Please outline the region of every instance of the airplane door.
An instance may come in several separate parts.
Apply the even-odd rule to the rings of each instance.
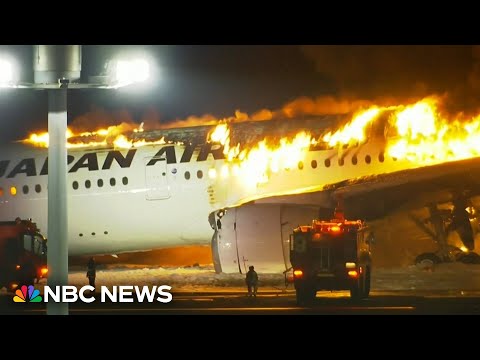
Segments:
[[[161,157],[144,157],[145,171],[145,179],[147,192],[146,193],[146,200],[155,200],[166,199],[171,197],[169,183],[168,185],[167,166],[166,159]],[[152,166],[147,164],[152,160],[156,160]]]

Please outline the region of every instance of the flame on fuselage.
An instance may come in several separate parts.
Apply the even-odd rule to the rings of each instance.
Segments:
[[[67,148],[76,148],[99,147],[111,145],[121,148],[127,148],[143,146],[150,144],[143,139],[133,141],[128,139],[123,133],[123,132],[131,130],[135,133],[140,133],[144,131],[143,126],[143,122],[137,128],[133,128],[133,126],[128,124],[121,124],[117,126],[111,126],[105,129],[101,129],[94,131],[90,131],[75,133],[68,127],[66,132]],[[49,144],[49,136],[48,132],[38,134],[34,133],[30,135],[28,139],[22,140],[22,142],[39,147],[43,147],[48,148]],[[152,143],[157,144],[164,144],[165,142],[163,138]]]
[[[323,137],[323,141],[327,142],[331,146],[341,145],[355,143],[360,143],[365,141],[366,136],[365,132],[367,125],[374,121],[379,114],[382,109],[376,107],[372,107],[365,111],[356,114],[353,119],[341,129],[333,133],[329,132]]]
[[[390,140],[387,145],[387,154],[400,159],[407,159],[419,165],[435,164],[450,161],[472,158],[480,155],[480,114],[468,120],[458,115],[455,119],[450,119],[438,112],[437,107],[439,99],[434,97],[428,97],[412,105],[404,106],[392,115],[390,122],[397,130],[398,136]]]
[[[217,142],[224,146],[223,151],[227,161],[231,167],[231,171],[222,167],[222,176],[226,178],[230,174],[237,176],[241,176],[245,183],[252,184],[264,183],[267,182],[271,173],[275,173],[281,170],[291,169],[304,159],[311,144],[316,142],[309,133],[303,131],[296,134],[292,140],[285,137],[281,138],[278,142],[271,144],[264,139],[253,146],[240,151],[240,143],[234,147],[230,147],[230,131],[227,124],[221,123],[210,133],[208,141]]]
[[[247,183],[264,183],[276,172],[291,169],[299,164],[306,156],[309,147],[313,144],[323,143],[328,148],[343,148],[365,143],[369,138],[369,129],[379,118],[388,119],[385,123],[385,154],[394,158],[407,160],[419,166],[469,158],[480,155],[480,115],[469,118],[463,116],[449,117],[438,112],[439,97],[431,96],[414,103],[385,106],[377,106],[362,102],[363,109],[355,112],[351,121],[335,130],[329,131],[317,138],[307,131],[300,131],[295,135],[278,139],[264,139],[252,145],[231,143],[231,130],[229,126],[230,117],[219,122],[208,135],[207,141],[222,144],[227,166],[213,176],[224,178],[231,176],[240,176]],[[90,132],[80,132],[75,134],[71,130],[67,131],[68,147],[112,146],[118,148],[129,148],[157,144],[166,144],[168,139],[163,138],[147,140],[139,137],[130,140],[125,134],[126,130],[140,133],[144,131],[143,124],[134,129],[131,124],[115,126]],[[48,148],[48,133],[33,134],[24,142]],[[238,121],[243,121],[252,117],[237,110],[233,118]],[[264,110],[264,117],[273,117],[272,113],[267,114]]]

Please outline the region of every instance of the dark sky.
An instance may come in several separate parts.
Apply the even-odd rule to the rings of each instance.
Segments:
[[[234,45],[155,46],[83,45],[82,77],[98,74],[107,59],[122,53],[145,54],[154,61],[156,77],[154,86],[135,93],[126,89],[119,91],[108,90],[68,91],[69,125],[81,116],[96,114],[95,119],[103,116],[109,125],[127,118],[137,123],[154,113],[154,118],[163,123],[196,115],[212,114],[217,117],[232,116],[237,109],[249,113],[265,108],[276,110],[301,97],[311,98],[314,103],[326,95],[331,95],[337,100],[399,101],[433,93],[448,93],[449,104],[454,111],[478,108],[480,91],[480,52],[476,46],[460,45],[443,46],[417,45],[413,46],[349,45],[338,46]],[[47,96],[45,91],[2,89],[0,93],[0,142],[27,137],[29,131],[47,129]],[[0,46],[0,55],[7,54],[18,59],[24,70],[22,80],[29,81],[33,80],[32,47],[28,45],[14,46]]]

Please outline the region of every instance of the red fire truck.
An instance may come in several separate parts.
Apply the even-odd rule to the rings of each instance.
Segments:
[[[351,221],[340,218],[331,220],[313,220],[311,225],[299,226],[294,229],[290,237],[290,261],[293,268],[293,280],[296,291],[297,304],[302,305],[308,304],[315,299],[318,290],[350,290],[351,299],[360,299],[368,297],[370,290],[371,269],[372,267],[370,246],[373,241],[373,233],[361,220]]]
[[[47,273],[47,246],[45,237],[40,232],[36,225],[31,219],[25,220],[18,218],[13,221],[0,221],[0,289],[5,286],[9,291],[13,291],[17,286],[24,284],[33,284],[35,280],[39,281],[42,277],[46,277]]]

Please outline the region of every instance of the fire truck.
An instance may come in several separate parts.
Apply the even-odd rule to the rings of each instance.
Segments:
[[[40,232],[36,225],[31,219],[25,220],[18,218],[13,221],[0,221],[0,289],[6,287],[8,291],[13,291],[17,286],[33,284],[36,279],[37,283],[42,277],[46,277],[47,273],[47,246],[45,237]]]
[[[351,299],[360,299],[367,298],[370,292],[371,270],[371,245],[374,241],[373,233],[365,223],[359,220],[352,221],[346,220],[341,216],[329,221],[314,219],[311,225],[299,226],[295,228],[290,236],[290,260],[293,271],[293,281],[296,291],[297,305],[306,305],[315,299],[317,291],[322,290],[350,290]]]

